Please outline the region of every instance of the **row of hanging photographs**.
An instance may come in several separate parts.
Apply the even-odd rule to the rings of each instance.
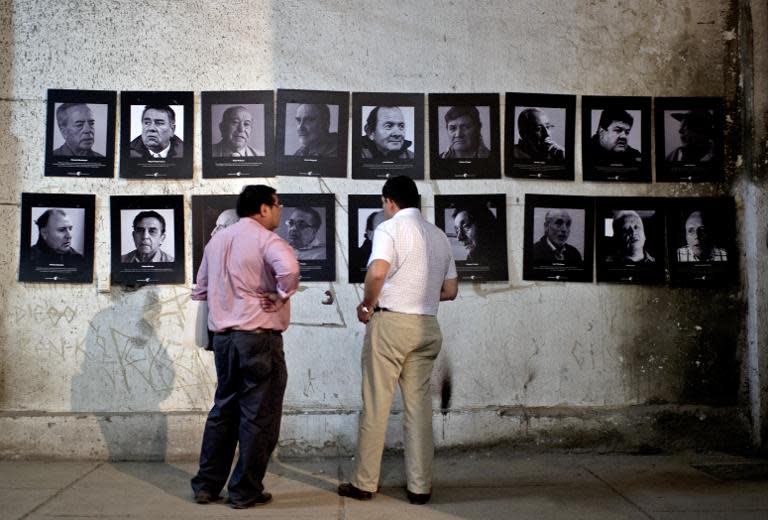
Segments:
[[[348,136],[351,132],[352,179],[378,179],[401,174],[419,180],[425,177],[425,141],[429,139],[430,179],[494,179],[502,176],[500,110],[500,94],[428,94],[429,132],[424,132],[424,94],[384,93],[352,93],[352,120],[349,128],[349,92],[296,90],[281,90],[275,91],[239,91],[201,92],[202,178],[272,177],[276,175],[347,177]],[[191,179],[193,175],[194,92],[120,92],[120,176],[129,179]],[[504,175],[516,178],[574,180],[576,95],[505,93]],[[114,177],[116,91],[48,90],[45,176]],[[651,182],[651,97],[581,96],[583,181]],[[721,97],[655,97],[654,101],[656,181],[717,182],[723,178],[724,103]]]
[[[734,200],[726,197],[694,198],[595,197],[526,194],[523,251],[523,280],[592,282],[594,271],[598,282],[718,286],[734,282],[737,269]],[[110,196],[112,284],[182,284],[185,280],[184,200],[183,195]],[[95,195],[22,193],[20,282],[91,283],[93,279]],[[446,232],[452,246],[461,281],[508,281],[506,194],[434,196],[435,224]],[[282,214],[277,233],[292,245],[300,261],[302,281],[336,281],[334,194],[281,194]],[[363,282],[375,227],[384,219],[379,195],[348,195],[348,282]],[[235,209],[237,195],[192,195],[193,273],[197,272],[206,242],[221,229],[237,221]]]

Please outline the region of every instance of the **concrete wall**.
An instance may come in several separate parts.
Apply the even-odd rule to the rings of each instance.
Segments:
[[[764,213],[763,190],[746,178],[742,135],[734,131],[743,117],[738,2],[677,0],[230,1],[225,6],[200,0],[0,1],[0,455],[113,458],[183,457],[195,454],[216,381],[211,355],[194,347],[190,340],[191,241],[187,243],[187,284],[126,290],[109,286],[109,195],[186,194],[187,237],[190,237],[190,194],[238,193],[243,181],[202,180],[198,147],[193,181],[43,178],[46,89],[205,90],[290,88],[388,92],[505,92],[505,90],[599,95],[726,96],[729,111],[728,181],[719,185],[582,183],[508,180],[419,182],[427,217],[433,219],[433,194],[507,193],[510,283],[461,284],[459,299],[441,306],[440,318],[446,342],[435,374],[435,425],[438,447],[503,443],[584,449],[744,448],[751,446],[749,421],[765,393],[745,347],[750,333],[764,344],[764,330],[746,327],[766,311],[749,306],[752,291],[766,282],[752,278],[742,264],[740,284],[725,290],[522,281],[523,196],[527,193],[640,196],[732,195],[736,196],[740,229]],[[280,192],[329,192],[337,195],[337,283],[304,283],[293,304],[292,326],[285,335],[289,382],[280,448],[282,454],[349,453],[355,442],[363,328],[354,318],[362,287],[346,283],[347,193],[380,193],[381,182],[348,179],[267,178]],[[21,192],[94,193],[97,195],[96,280],[91,286],[17,283]],[[753,278],[765,264],[765,249],[755,250],[754,239],[740,231],[739,240],[745,252],[753,248]],[[398,447],[400,402],[396,402],[387,446]],[[439,412],[440,392],[448,379],[452,382],[448,408]],[[333,305],[322,305],[327,289],[336,296]]]

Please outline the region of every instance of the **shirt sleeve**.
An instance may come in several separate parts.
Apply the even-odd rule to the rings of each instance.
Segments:
[[[197,273],[196,280],[196,285],[192,292],[191,297],[192,300],[207,300],[207,255],[204,253],[202,261]]]
[[[265,260],[273,269],[276,281],[276,291],[282,299],[286,299],[293,295],[298,288],[300,277],[300,268],[293,248],[283,239],[277,237],[270,241],[265,253]]]
[[[455,263],[455,259],[451,253],[449,260],[448,268],[444,279],[448,280],[457,278],[458,276]]]
[[[372,245],[371,254],[368,261],[369,266],[373,261],[378,259],[387,261],[390,265],[394,265],[395,255],[395,249],[394,238],[387,230],[381,229],[381,225],[375,229]]]

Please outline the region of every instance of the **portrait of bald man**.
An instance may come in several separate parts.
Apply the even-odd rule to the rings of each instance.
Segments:
[[[568,209],[556,208],[536,208],[540,211],[546,211],[543,226],[543,234],[533,246],[533,258],[535,264],[557,264],[577,266],[583,262],[582,256],[578,249],[567,242],[570,236],[573,219]]]
[[[220,141],[212,145],[212,157],[261,157],[265,155],[264,150],[252,143],[252,133],[254,138],[263,126],[263,121],[257,119],[250,108],[243,105],[235,105],[227,108],[222,114],[218,127],[221,137]]]
[[[56,148],[52,152],[54,156],[77,157],[104,157],[104,155],[93,150],[96,137],[97,122],[92,109],[85,103],[61,103],[56,110],[56,121],[58,129],[64,141],[62,145]]]

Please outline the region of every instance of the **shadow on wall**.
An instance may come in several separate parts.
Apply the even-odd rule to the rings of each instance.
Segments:
[[[109,455],[110,460],[164,460],[167,446],[167,431],[166,414],[160,413],[159,406],[171,393],[175,377],[174,369],[165,347],[156,334],[161,309],[156,289],[149,288],[129,294],[114,287],[110,295],[110,306],[96,313],[90,323],[85,342],[85,354],[79,373],[72,378],[72,412],[96,412]]]
[[[23,155],[20,151],[17,138],[12,137],[12,120],[18,102],[14,100],[12,86],[14,81],[13,8],[0,9],[0,101],[0,146],[3,152],[0,158],[0,201],[0,215],[4,222],[16,223],[16,225],[7,225],[0,229],[0,238],[5,245],[14,244],[0,255],[0,294],[0,301],[7,303],[10,299],[9,290],[14,284],[9,282],[16,279],[18,264],[18,233],[21,215],[19,208],[21,175]],[[8,379],[6,371],[11,363],[5,362],[8,355],[8,315],[4,312],[0,319],[0,403],[5,402],[5,398],[9,393],[6,389]]]

